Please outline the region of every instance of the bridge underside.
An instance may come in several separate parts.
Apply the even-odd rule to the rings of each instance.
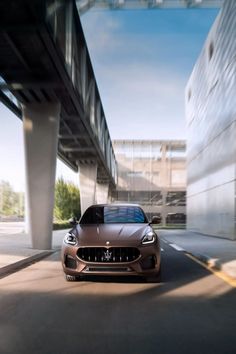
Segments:
[[[100,98],[81,25],[76,11],[72,11],[66,3],[60,10],[56,12],[41,5],[42,1],[34,1],[32,6],[29,1],[24,1],[19,4],[15,1],[10,1],[9,7],[0,4],[1,22],[0,47],[1,54],[0,67],[0,73],[2,77],[0,96],[2,101],[15,113],[22,119],[21,107],[14,101],[10,100],[6,94],[8,90],[22,104],[26,105],[31,103],[60,102],[61,106],[58,151],[58,156],[76,172],[78,168],[78,163],[88,163],[98,160],[98,177],[101,181],[110,179],[114,183],[114,179],[109,169],[109,164],[106,160],[106,145],[110,145],[111,151],[111,143]],[[67,33],[66,29],[59,28],[55,29],[55,22],[62,21],[56,24],[65,27],[67,18],[72,15],[76,17],[76,21],[70,20],[71,32]],[[76,33],[76,38],[72,39],[72,33]],[[76,29],[72,30],[72,24],[76,25]],[[47,9],[49,14],[45,13]]]
[[[223,0],[76,0],[77,7],[80,14],[86,13],[89,9],[100,10],[108,9],[109,10],[124,10],[147,9],[167,9],[190,8],[214,8],[221,7],[223,3]]]
[[[0,100],[19,117],[23,120],[25,143],[27,182],[30,227],[33,244],[36,248],[51,248],[51,233],[56,154],[71,168],[75,171],[81,170],[81,177],[84,170],[96,171],[91,175],[95,180],[90,182],[94,184],[98,183],[114,187],[116,183],[116,164],[111,141],[97,85],[75,3],[73,0],[33,0],[21,0],[9,0],[7,6],[5,2],[0,4],[0,74],[1,78],[0,87]],[[94,188],[87,190],[88,184],[81,178],[80,184],[82,204],[82,211],[87,208],[87,203],[95,202]],[[45,241],[41,242],[37,241],[39,234],[47,234]],[[40,215],[41,219],[40,224],[35,221]],[[42,210],[46,210],[44,217],[42,217]],[[90,200],[86,197],[91,193]]]

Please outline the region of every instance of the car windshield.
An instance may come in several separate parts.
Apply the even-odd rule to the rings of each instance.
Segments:
[[[92,207],[88,208],[81,219],[80,224],[101,224],[122,223],[147,223],[147,219],[144,213],[140,207],[132,206],[100,206],[96,207]]]

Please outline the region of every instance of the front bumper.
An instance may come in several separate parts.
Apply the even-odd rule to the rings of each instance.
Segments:
[[[63,243],[61,255],[63,270],[65,274],[77,276],[84,275],[98,275],[121,276],[153,276],[159,273],[161,259],[159,241],[151,245],[141,245],[135,248],[139,251],[135,260],[124,261],[124,258],[119,261],[101,261],[101,259],[98,261],[90,261],[81,259],[78,255],[81,248],[87,248],[83,246],[71,246]],[[109,251],[111,247],[101,246]],[[122,248],[119,246],[113,246],[113,248]],[[96,248],[94,246],[89,248]]]

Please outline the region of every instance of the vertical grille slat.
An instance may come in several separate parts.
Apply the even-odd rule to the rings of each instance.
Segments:
[[[91,261],[91,259],[90,252],[91,248],[88,248],[88,260]]]
[[[80,247],[77,252],[77,256],[82,260],[87,262],[98,263],[117,263],[130,262],[135,260],[139,257],[140,253],[138,249],[134,247],[112,247],[108,248],[102,247]]]
[[[126,260],[128,263],[129,260],[129,256],[127,248],[126,250]],[[131,254],[132,256],[132,251]]]

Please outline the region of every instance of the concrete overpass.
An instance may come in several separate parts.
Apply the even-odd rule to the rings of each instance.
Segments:
[[[26,163],[27,199],[29,218],[29,230],[34,248],[43,249],[51,249],[51,242],[56,162],[56,154],[70,167],[75,171],[79,171],[82,210],[95,201],[100,202],[107,202],[109,187],[114,187],[117,179],[116,162],[102,104],[76,6],[73,0],[54,1],[38,0],[10,0],[0,3],[0,74],[1,78],[0,95],[1,101],[19,117],[23,122]]]
[[[77,7],[80,14],[84,13],[91,9],[98,10],[120,10],[151,9],[156,10],[161,9],[174,9],[181,8],[185,9],[204,8],[210,8],[221,7],[224,0],[76,0]]]

